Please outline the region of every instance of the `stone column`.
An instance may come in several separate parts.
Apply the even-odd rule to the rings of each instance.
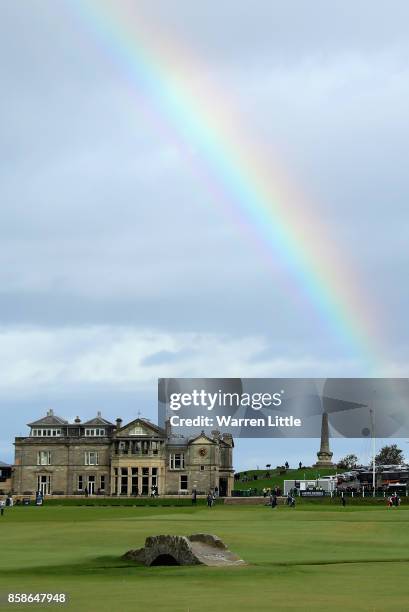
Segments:
[[[113,495],[114,491],[114,479],[115,477],[114,472],[114,468],[111,463],[110,471],[110,475],[109,490],[111,496]],[[111,460],[112,462],[112,459]]]
[[[118,496],[120,495],[121,485],[121,476],[122,478],[121,466],[120,468],[118,464],[117,473],[117,484],[116,495]]]
[[[314,467],[334,467],[332,460],[333,453],[330,451],[329,442],[329,435],[328,416],[328,412],[323,412],[322,416],[321,437],[321,443],[319,452],[317,453],[318,459]]]
[[[152,487],[152,468],[150,465],[149,470],[149,479],[148,494],[151,495]]]
[[[73,493],[73,477],[71,465],[70,448],[70,443],[66,444],[66,446],[67,451],[66,462],[66,495],[72,495]]]
[[[131,497],[132,489],[132,468],[128,466],[127,469],[127,497]]]
[[[160,474],[159,479],[159,491],[160,495],[162,495],[166,494],[166,490],[165,485],[166,487],[165,478],[166,471],[165,467],[161,466],[160,466],[158,470],[159,474]]]

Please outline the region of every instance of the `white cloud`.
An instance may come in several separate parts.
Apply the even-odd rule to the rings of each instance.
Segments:
[[[59,387],[63,389],[75,385],[108,386],[138,390],[155,386],[157,377],[250,377],[316,376],[318,372],[323,376],[337,375],[347,372],[352,372],[356,364],[351,362],[333,361],[330,365],[325,361],[320,362],[311,356],[289,357],[276,357],[264,338],[257,336],[230,337],[222,334],[177,333],[171,334],[153,330],[139,330],[129,327],[94,326],[70,328],[3,328],[0,332],[0,367],[2,374],[0,381],[0,392],[7,394],[33,393],[41,389]]]

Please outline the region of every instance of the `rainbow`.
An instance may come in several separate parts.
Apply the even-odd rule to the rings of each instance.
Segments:
[[[330,332],[349,356],[360,360],[367,373],[373,374],[381,362],[377,357],[375,321],[370,318],[375,309],[363,301],[357,282],[351,273],[352,266],[344,263],[333,247],[328,228],[321,224],[314,209],[286,178],[277,159],[272,159],[271,152],[263,151],[246,136],[234,111],[234,101],[229,103],[224,92],[206,77],[206,70],[192,60],[190,50],[178,49],[176,41],[169,41],[163,33],[151,32],[136,3],[126,0],[73,0],[68,5],[102,45],[111,61],[118,67],[129,86],[133,102],[149,119],[152,126],[181,150],[191,171],[205,187],[215,203],[245,232],[268,265],[285,269],[288,281],[285,288],[289,298],[310,315],[312,310],[320,318],[324,334]]]

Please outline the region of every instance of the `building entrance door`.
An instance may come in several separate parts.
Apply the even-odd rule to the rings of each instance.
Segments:
[[[95,476],[91,475],[89,476],[88,477],[88,492],[90,495],[94,495],[95,493]]]
[[[227,495],[228,488],[227,483],[227,478],[221,477],[219,480],[219,495],[222,497],[228,496]]]
[[[40,491],[43,497],[48,494],[50,493],[50,476],[44,475],[39,475],[38,478],[38,491]]]

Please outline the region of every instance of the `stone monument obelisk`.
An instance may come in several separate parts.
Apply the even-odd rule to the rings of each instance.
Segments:
[[[333,454],[330,450],[329,443],[329,435],[328,416],[328,412],[323,412],[322,416],[321,437],[321,443],[319,452],[317,453],[318,461],[314,465],[314,467],[334,467],[335,464],[332,463],[332,458]]]

